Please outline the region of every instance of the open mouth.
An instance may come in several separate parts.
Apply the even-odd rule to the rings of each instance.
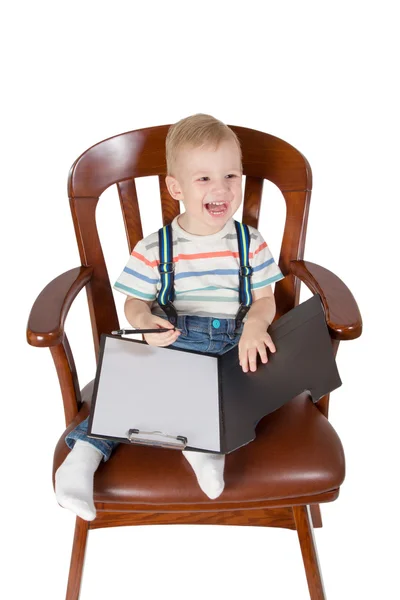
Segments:
[[[221,216],[225,214],[227,212],[228,208],[228,203],[226,202],[213,202],[205,204],[206,211],[213,216]]]

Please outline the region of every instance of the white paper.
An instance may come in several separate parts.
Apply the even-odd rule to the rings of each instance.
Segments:
[[[218,361],[217,357],[151,346],[122,339],[106,337],[102,365],[92,426],[92,433],[112,437],[125,438],[129,429],[136,429],[148,431],[160,431],[165,434],[186,437],[188,446],[200,449],[220,452],[220,440],[218,386]]]

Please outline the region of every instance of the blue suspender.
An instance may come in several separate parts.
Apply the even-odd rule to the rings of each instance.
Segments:
[[[250,233],[248,228],[245,224],[235,221],[235,225],[237,233],[237,237],[239,246],[240,267],[239,272],[239,299],[240,305],[235,318],[236,322],[236,328],[240,327],[242,322],[252,303],[251,282],[251,276],[253,272],[253,268],[249,264]]]
[[[177,324],[177,313],[172,303],[174,299],[174,268],[172,246],[172,230],[170,224],[160,229],[158,233],[159,237],[159,241],[160,263],[158,267],[161,279],[161,288],[157,298],[158,303],[166,314],[170,322],[175,325]],[[250,234],[247,225],[234,220],[236,229],[239,248],[240,267],[239,272],[239,299],[240,305],[235,318],[236,322],[236,328],[240,327],[243,319],[248,311],[252,303],[251,282],[251,276],[253,272],[253,268],[249,265]]]
[[[166,314],[170,322],[176,326],[177,322],[177,313],[175,308],[172,303],[174,299],[174,270],[172,246],[172,233],[171,224],[159,229],[159,243],[160,263],[158,267],[161,279],[161,288],[157,300],[160,306]]]

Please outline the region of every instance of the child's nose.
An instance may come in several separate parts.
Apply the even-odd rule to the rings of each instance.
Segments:
[[[212,186],[212,192],[216,195],[224,195],[230,192],[230,189],[229,180],[224,179],[215,182],[214,186]]]

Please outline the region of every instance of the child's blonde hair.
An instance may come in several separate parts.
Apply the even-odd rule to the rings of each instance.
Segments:
[[[194,148],[200,147],[204,145],[209,145],[217,148],[220,142],[227,140],[233,140],[237,144],[240,154],[240,158],[242,158],[240,143],[235,133],[229,127],[219,120],[207,114],[198,113],[182,119],[170,127],[166,139],[166,151],[167,175],[174,175],[175,166],[179,152],[183,147],[188,146]]]

